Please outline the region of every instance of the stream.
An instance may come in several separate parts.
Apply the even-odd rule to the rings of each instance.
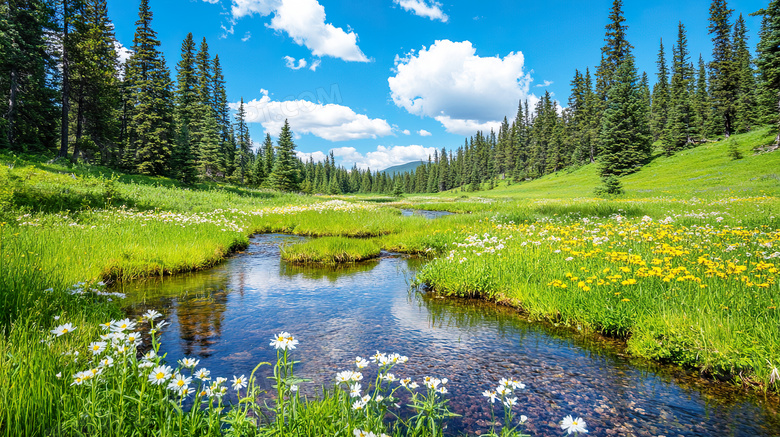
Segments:
[[[333,268],[290,265],[280,260],[279,246],[301,238],[287,235],[260,235],[252,237],[248,248],[213,269],[191,274],[120,284],[118,290],[127,293],[125,312],[136,317],[150,308],[159,310],[171,324],[164,329],[162,350],[170,364],[184,357],[194,357],[215,376],[248,375],[259,361],[275,361],[275,351],[269,344],[272,336],[286,330],[301,342],[294,351],[297,375],[313,379],[302,391],[314,394],[323,384],[332,385],[336,371],[353,369],[355,356],[368,357],[376,352],[396,352],[409,357],[409,362],[394,368],[396,376],[418,380],[427,375],[449,378],[451,410],[463,416],[447,421],[447,435],[483,434],[490,429],[490,405],[481,392],[494,388],[501,377],[515,377],[527,386],[518,393],[517,413],[528,416],[526,430],[533,436],[561,435],[559,420],[570,414],[584,418],[591,436],[777,436],[780,432],[779,398],[745,392],[674,367],[663,366],[625,356],[622,342],[525,320],[513,309],[475,300],[443,298],[411,290],[409,284],[422,261],[384,252],[379,260]],[[260,384],[270,391],[269,366],[261,369]],[[504,414],[496,404],[496,415]]]

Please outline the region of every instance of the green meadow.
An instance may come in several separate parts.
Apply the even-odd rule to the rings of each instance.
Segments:
[[[492,300],[514,306],[528,318],[625,339],[629,354],[693,368],[726,384],[742,384],[776,392],[780,379],[779,289],[780,249],[780,152],[755,154],[754,147],[770,142],[773,134],[766,129],[732,137],[744,158],[731,160],[728,141],[707,143],[669,157],[659,154],[637,173],[621,178],[625,195],[603,199],[592,194],[599,181],[595,164],[520,183],[499,182],[493,190],[413,196],[307,196],[213,184],[184,187],[169,179],[121,175],[100,167],[61,165],[13,156],[0,156],[0,294],[0,379],[0,433],[7,436],[38,435],[351,435],[354,429],[389,435],[438,435],[449,413],[441,395],[447,381],[421,383],[419,391],[381,379],[371,382],[370,398],[357,409],[348,394],[349,374],[317,402],[297,395],[290,335],[278,339],[278,360],[256,370],[275,375],[276,401],[258,406],[252,374],[245,381],[199,382],[196,392],[173,395],[154,380],[155,369],[169,382],[177,373],[197,381],[196,369],[184,363],[163,363],[162,357],[137,355],[117,342],[100,339],[102,322],[123,319],[118,296],[106,292],[104,283],[208,269],[245,246],[253,233],[285,233],[312,237],[283,248],[282,258],[295,263],[350,263],[379,256],[381,250],[412,254],[428,259],[415,281],[432,293]],[[395,390],[410,390],[416,416],[382,420]],[[434,220],[401,216],[399,207],[456,212]],[[509,410],[506,427],[495,432],[519,436],[523,428]],[[147,336],[158,322],[152,313],[135,325]],[[230,387],[239,394],[239,402],[229,409],[221,394]],[[189,408],[184,396],[203,399],[202,408]],[[373,363],[386,375],[396,362]],[[78,329],[59,335],[54,332],[68,322]],[[145,337],[143,341],[157,351],[158,342]],[[119,330],[125,342],[134,329]],[[96,360],[113,357],[111,367]],[[99,356],[91,348],[105,342]]]

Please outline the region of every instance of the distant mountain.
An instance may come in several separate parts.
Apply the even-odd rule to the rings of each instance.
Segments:
[[[414,161],[408,163],[389,167],[381,171],[381,172],[392,176],[397,173],[401,173],[410,172],[416,169],[420,165],[424,163],[421,161]]]

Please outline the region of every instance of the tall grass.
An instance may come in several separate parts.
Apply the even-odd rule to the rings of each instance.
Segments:
[[[381,251],[380,247],[375,241],[342,237],[323,237],[307,241],[285,245],[281,249],[281,258],[286,261],[296,263],[310,263],[331,264],[355,262],[378,257]]]

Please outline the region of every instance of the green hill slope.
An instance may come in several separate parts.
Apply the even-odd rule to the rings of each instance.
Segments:
[[[750,133],[732,136],[731,140],[708,143],[676,154],[670,157],[657,153],[651,162],[635,173],[621,178],[626,197],[635,198],[664,196],[689,197],[780,195],[780,150],[768,153],[756,154],[753,148],[772,143],[775,134],[768,127]],[[572,171],[565,170],[536,180],[509,185],[503,184],[493,190],[473,193],[483,197],[560,198],[593,197],[595,187],[600,185],[597,164],[591,164]],[[735,161],[728,154],[728,141],[735,141],[744,158]]]

